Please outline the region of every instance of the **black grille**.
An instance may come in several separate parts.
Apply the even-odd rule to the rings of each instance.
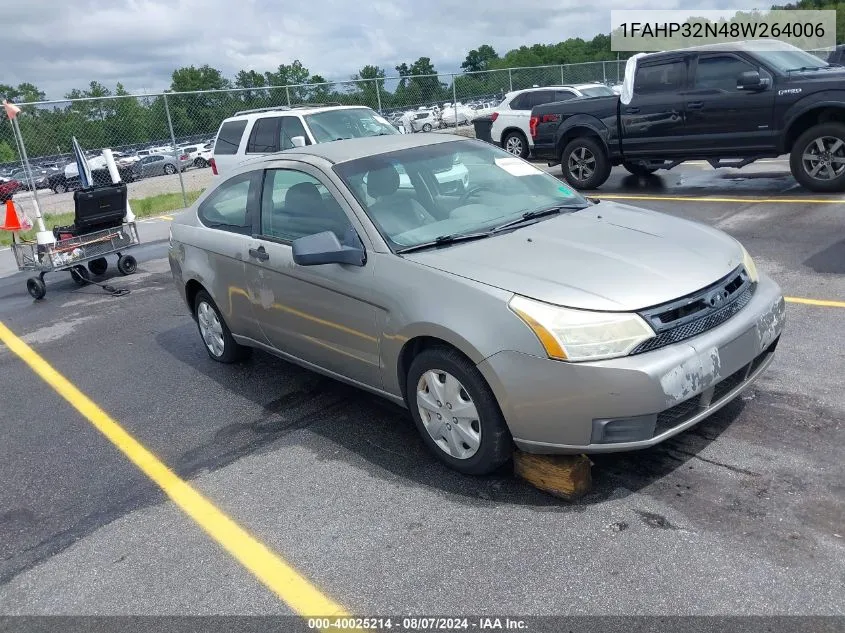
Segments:
[[[714,284],[688,297],[640,313],[652,326],[657,333],[655,337],[643,342],[632,351],[631,355],[652,351],[693,337],[716,327],[728,320],[748,304],[752,299],[755,286],[751,281],[744,269],[738,269],[734,273]],[[707,299],[719,294],[724,307],[713,310]]]
[[[727,378],[721,381],[715,385],[712,400],[712,402],[716,402],[722,399],[731,391],[744,381],[748,370],[748,366],[745,366]]]
[[[654,435],[658,435],[683,422],[693,416],[700,408],[700,396],[697,396],[682,402],[658,414]]]

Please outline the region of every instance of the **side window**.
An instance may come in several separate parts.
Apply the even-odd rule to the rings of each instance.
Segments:
[[[694,87],[696,89],[708,89],[733,92],[737,92],[736,86],[738,74],[757,69],[751,64],[733,55],[714,55],[699,58],[696,69]]]
[[[246,153],[270,153],[279,151],[278,140],[278,130],[280,121],[280,117],[264,117],[256,119],[254,123],[246,149]]]
[[[300,171],[285,169],[275,169],[266,171],[261,206],[261,234],[285,241],[292,241],[300,237],[329,230],[334,232],[342,243],[351,244],[350,240],[354,232],[351,224],[343,209],[323,184],[313,177]]]
[[[512,100],[510,106],[511,110],[530,110],[532,106],[529,103],[530,93],[524,93],[519,95]]]
[[[574,98],[575,94],[569,91],[557,90],[554,94],[554,101],[565,101]]]
[[[218,136],[215,148],[215,153],[221,155],[231,155],[236,154],[247,123],[246,119],[225,122],[222,126]]]
[[[640,95],[653,94],[680,90],[683,85],[686,71],[686,64],[682,61],[674,61],[639,67],[636,73],[634,87],[634,92]]]
[[[302,123],[298,117],[292,116],[282,117],[282,122],[280,136],[280,146],[282,150],[293,148],[292,138],[296,136],[304,136],[306,145],[310,144],[307,134]]]
[[[255,195],[257,186],[255,172],[248,172],[234,177],[220,185],[198,208],[198,215],[203,224],[209,227],[247,235],[252,233],[252,224],[249,212],[250,202]]]
[[[532,98],[530,103],[530,107],[532,108],[539,105],[542,105],[553,102],[555,99],[555,91],[551,90],[541,90],[533,93]]]

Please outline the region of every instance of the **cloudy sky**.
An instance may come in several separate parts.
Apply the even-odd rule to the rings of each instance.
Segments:
[[[60,98],[74,87],[83,88],[93,79],[112,87],[120,80],[130,92],[156,92],[168,87],[172,70],[180,66],[210,64],[231,77],[240,69],[270,70],[299,58],[310,71],[332,80],[346,79],[367,63],[392,69],[396,64],[428,55],[441,72],[457,71],[468,50],[489,42],[500,54],[524,44],[558,42],[577,35],[587,39],[610,30],[610,9],[637,8],[628,0],[407,0],[354,2],[347,0],[26,0],[2,2],[0,17],[5,27],[0,83],[16,85],[25,80],[36,84],[51,98]],[[696,9],[768,7],[757,0],[695,0]],[[648,0],[643,7],[673,9],[689,4],[689,0]]]

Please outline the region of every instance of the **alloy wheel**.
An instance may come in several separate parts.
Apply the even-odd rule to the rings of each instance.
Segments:
[[[515,135],[508,138],[506,142],[505,149],[508,152],[516,156],[521,156],[523,152],[523,144],[522,139]]]
[[[568,168],[570,173],[578,180],[583,182],[590,178],[594,173],[596,165],[596,159],[592,152],[587,148],[582,146],[577,148],[571,152],[568,161]]]
[[[812,178],[819,180],[833,180],[839,177],[845,170],[845,141],[835,137],[823,136],[816,139],[807,145],[802,156],[802,162],[805,172]]]

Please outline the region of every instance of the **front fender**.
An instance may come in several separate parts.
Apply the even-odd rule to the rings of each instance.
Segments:
[[[793,127],[800,118],[812,110],[830,108],[836,108],[845,112],[845,89],[832,89],[809,94],[792,104],[786,111],[783,118],[784,121],[781,151],[785,151],[785,147],[789,139],[798,136],[793,133]]]

